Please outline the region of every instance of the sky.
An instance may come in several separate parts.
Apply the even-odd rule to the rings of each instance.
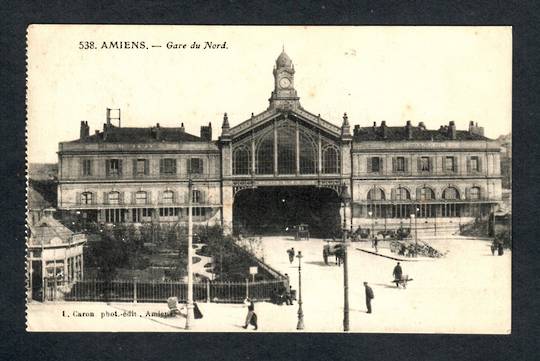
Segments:
[[[273,86],[272,68],[283,47],[295,65],[295,86],[303,108],[339,126],[346,111],[351,125],[368,126],[385,119],[388,126],[403,126],[409,119],[415,125],[423,121],[428,128],[438,129],[453,119],[459,129],[466,129],[471,120],[485,127],[486,136],[494,138],[511,132],[512,36],[510,27],[396,27],[246,26],[146,26],[90,25],[31,25],[28,30],[28,84],[27,97],[28,159],[30,163],[57,162],[58,142],[78,139],[81,119],[89,122],[91,135],[106,122],[106,108],[121,108],[122,126],[145,127],[156,125],[178,127],[183,121],[187,132],[198,135],[200,126],[212,123],[214,140],[220,135],[223,113],[227,112],[231,127],[266,109]],[[145,49],[111,49],[102,45],[119,41],[145,43]],[[203,49],[206,41],[225,45],[226,49]],[[187,45],[183,48],[167,49],[167,42]],[[190,47],[195,41],[202,46],[198,50]]]

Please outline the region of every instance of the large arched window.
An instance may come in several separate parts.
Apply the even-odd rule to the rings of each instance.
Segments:
[[[300,141],[299,149],[300,148],[299,162],[300,168],[300,174],[315,174],[317,171],[318,156],[317,151],[317,147],[315,143],[312,138],[308,135],[300,131],[299,141]]]
[[[292,127],[288,126],[278,128],[278,174],[292,174],[296,173],[296,129]]]
[[[408,189],[401,187],[394,189],[394,199],[398,201],[409,200],[410,200],[410,193]]]
[[[256,174],[273,174],[274,170],[274,145],[273,132],[269,132],[262,138],[257,146],[256,155]]]
[[[328,146],[323,149],[322,153],[323,163],[322,172],[325,174],[335,174],[340,172],[340,156],[339,151],[336,147]]]
[[[251,158],[249,149],[245,146],[240,146],[234,150],[233,155],[233,175],[245,175],[250,174],[251,164]]]
[[[376,201],[381,200],[385,200],[385,195],[383,190],[379,188],[373,188],[368,191],[367,198],[369,200]]]
[[[138,204],[147,204],[148,197],[147,192],[141,191],[135,193],[135,203]]]
[[[92,204],[93,202],[93,194],[90,192],[85,192],[81,194],[81,204],[86,205]]]
[[[455,200],[460,198],[459,195],[459,193],[457,189],[453,187],[449,187],[445,189],[443,193],[443,199],[450,200]]]
[[[472,200],[480,200],[481,196],[481,191],[479,187],[471,187],[469,191],[469,199]]]
[[[417,200],[426,201],[433,200],[435,199],[435,195],[432,189],[427,187],[417,188]]]
[[[120,203],[120,193],[116,191],[112,191],[108,193],[108,204],[115,205],[121,204]]]
[[[174,192],[170,190],[166,190],[168,191],[164,191],[162,197],[162,203],[165,204],[170,204],[174,203]]]

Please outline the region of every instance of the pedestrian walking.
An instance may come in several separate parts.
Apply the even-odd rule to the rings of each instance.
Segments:
[[[258,328],[257,320],[257,316],[255,312],[254,311],[254,304],[250,298],[245,298],[244,303],[247,307],[248,308],[248,312],[246,316],[245,325],[242,327],[246,330],[249,325],[254,325],[254,330],[257,330]]]
[[[375,252],[378,253],[378,240],[377,236],[375,236],[373,244],[374,244]]]
[[[498,255],[501,256],[504,254],[504,246],[502,241],[500,240],[499,239],[498,246]]]
[[[288,249],[287,251],[290,263],[292,264],[294,260],[295,255],[295,251],[294,248],[290,248],[292,249]]]
[[[365,292],[366,308],[367,306],[367,313],[372,313],[371,301],[374,297],[374,294],[372,289],[368,284],[368,282],[364,282]]]
[[[403,273],[402,269],[400,265],[400,262],[397,262],[397,265],[395,266],[393,271],[394,281],[396,283],[396,287],[399,287],[399,282],[401,281]]]

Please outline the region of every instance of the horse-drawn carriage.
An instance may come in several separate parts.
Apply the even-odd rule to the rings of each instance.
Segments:
[[[371,229],[358,227],[353,233],[352,231],[351,237],[352,241],[359,241],[363,239],[367,239],[369,238],[371,233],[370,230]]]
[[[341,265],[341,264],[343,260],[345,249],[344,250],[344,245],[341,243],[332,243],[328,242],[328,244],[324,245],[323,250],[323,259],[325,264],[328,265],[328,257],[331,256],[335,256],[335,260],[336,264]]]

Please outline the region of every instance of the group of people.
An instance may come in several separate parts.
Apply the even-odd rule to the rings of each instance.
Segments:
[[[271,298],[271,301],[276,304],[281,305],[284,303],[287,305],[293,305],[292,287],[287,283],[280,289],[274,288]],[[244,325],[242,326],[245,330],[250,326],[254,326],[254,330],[258,330],[258,322],[257,315],[255,312],[255,306],[252,300],[248,297],[244,301],[248,311],[246,316]],[[393,269],[394,282],[398,288],[401,284],[405,289],[408,276],[403,276],[403,271],[399,261]],[[365,280],[363,283],[365,291],[365,300],[368,315],[372,313],[372,301],[374,298],[374,294],[373,290],[369,285]],[[181,313],[177,307],[177,297],[172,297],[168,299],[169,308],[172,315]],[[195,303],[194,306],[195,318],[202,318],[202,314]],[[294,257],[294,249],[292,248],[287,251],[291,260],[291,264]],[[288,279],[288,275],[286,275],[287,281]]]
[[[281,289],[274,288],[274,289],[271,296],[271,302],[278,305],[283,305],[284,303],[287,305],[293,305],[292,290],[292,286],[289,286],[289,288],[283,287],[279,288]]]

